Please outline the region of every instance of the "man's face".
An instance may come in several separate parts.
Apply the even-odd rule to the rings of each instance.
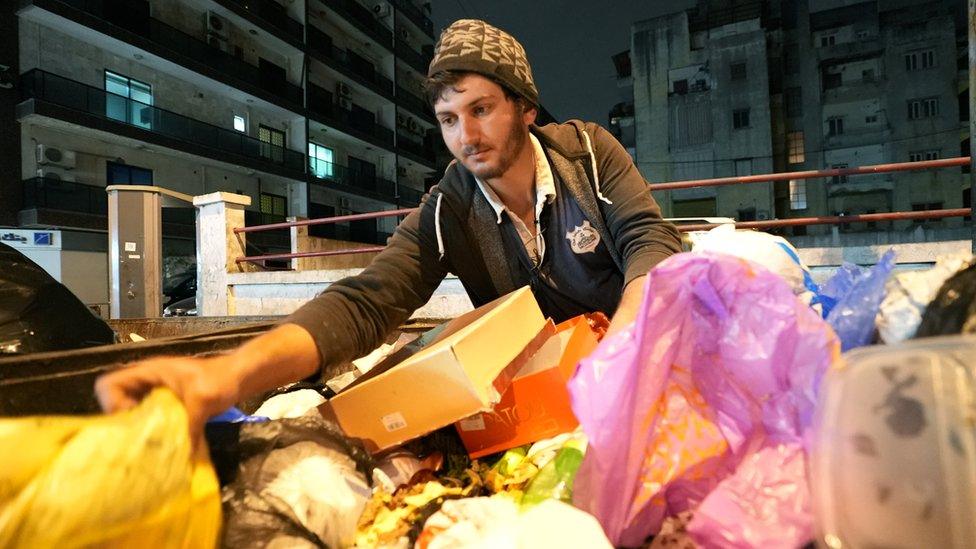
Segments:
[[[535,121],[536,109],[523,110],[520,103],[506,98],[504,90],[496,83],[480,75],[470,74],[458,81],[452,88],[448,88],[436,102],[434,108],[446,146],[457,160],[478,178],[485,181],[500,177],[508,171],[527,142],[529,125]]]

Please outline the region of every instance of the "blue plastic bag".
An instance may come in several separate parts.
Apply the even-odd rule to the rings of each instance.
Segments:
[[[875,319],[885,295],[885,285],[894,268],[895,250],[889,250],[876,265],[869,269],[846,263],[824,285],[821,291],[824,307],[825,318],[838,335],[844,352],[870,343],[875,329]]]

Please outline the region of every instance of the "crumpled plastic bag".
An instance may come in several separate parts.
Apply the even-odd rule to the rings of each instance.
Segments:
[[[220,529],[220,500],[217,479],[202,447],[192,455],[186,412],[176,397],[169,390],[156,390],[131,410],[110,415],[88,416],[41,416],[0,419],[0,519],[0,547],[138,547],[142,548],[215,547]]]
[[[319,391],[311,389],[301,389],[273,396],[263,402],[253,415],[265,417],[272,420],[277,419],[301,417],[327,400]]]
[[[574,410],[590,442],[575,482],[573,504],[597,517],[614,545],[637,546],[660,530],[664,518],[697,508],[705,501],[705,512],[688,526],[698,544],[707,545],[746,546],[756,538],[771,546],[798,546],[813,536],[811,504],[802,467],[781,468],[786,461],[765,456],[793,456],[804,462],[803,442],[814,413],[820,379],[839,354],[838,339],[819,314],[799,301],[786,281],[755,263],[721,254],[678,254],[659,264],[647,277],[645,297],[636,321],[627,329],[607,338],[588,359],[583,360],[569,385]],[[737,516],[734,524],[717,519],[709,511],[717,508]]]
[[[940,288],[948,278],[967,266],[974,259],[970,252],[961,252],[955,254],[938,256],[934,266],[928,269],[901,273],[894,276],[889,280],[876,322],[876,326],[881,340],[888,345],[911,339],[915,333],[930,302],[934,300]]]
[[[372,461],[358,442],[346,438],[338,427],[314,412],[304,416],[257,423],[228,423],[207,425],[207,436],[211,443],[214,462],[226,486],[223,491],[225,522],[222,542],[224,547],[242,548],[307,546],[312,547],[344,547],[353,544],[358,519],[371,495],[366,473],[372,470]]]
[[[736,230],[734,225],[727,224],[717,226],[695,240],[692,252],[708,252],[729,254],[758,263],[784,279],[802,301],[820,310],[820,291],[813,279],[809,269],[800,259],[798,252],[787,240],[779,236],[752,230]]]
[[[595,549],[612,547],[595,519],[586,513],[558,500],[547,500],[521,513],[517,504],[505,496],[494,496],[451,500],[444,502],[440,510],[432,515],[426,522],[416,544],[416,549],[430,549],[489,548],[506,547],[524,549],[533,549],[544,547]]]
[[[864,268],[846,262],[822,287],[822,295],[827,322],[832,326],[840,340],[843,352],[872,343],[875,330],[875,319],[886,293],[886,284],[895,266],[895,250],[888,250],[876,265],[870,268]]]

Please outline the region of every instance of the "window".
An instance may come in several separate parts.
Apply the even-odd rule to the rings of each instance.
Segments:
[[[917,151],[909,153],[909,161],[912,162],[935,160],[939,159],[940,155],[940,150],[926,150],[924,151]]]
[[[834,73],[828,73],[823,74],[823,86],[824,90],[832,89],[839,87],[843,84],[842,75],[840,72]]]
[[[878,122],[878,116],[876,115],[870,115],[865,117],[865,123],[868,124],[874,124]]]
[[[848,179],[848,175],[834,175],[831,179],[831,183],[836,184],[842,184],[847,183]],[[844,163],[835,164],[830,167],[833,169],[843,169],[848,168],[848,164]]]
[[[733,129],[740,129],[749,127],[750,123],[749,117],[750,113],[750,109],[738,109],[733,111]]]
[[[798,87],[792,87],[785,90],[785,101],[786,115],[789,117],[801,117],[803,113],[802,104],[802,90]]]
[[[915,99],[908,101],[908,118],[912,120],[937,116],[939,113],[939,103],[938,98],[932,97],[931,98]]]
[[[820,47],[827,47],[835,45],[836,41],[836,35],[832,34],[828,35],[824,35],[820,37]]]
[[[907,71],[914,71],[923,70],[935,67],[935,59],[934,50],[928,49],[906,53],[904,57]]]
[[[113,162],[106,162],[106,185],[153,185],[153,171],[150,169]]]
[[[797,164],[805,162],[805,153],[804,132],[800,131],[788,133],[788,159],[790,164]]]
[[[731,80],[735,81],[740,80],[745,80],[747,76],[746,64],[743,62],[739,63],[733,63],[730,67],[730,74]]]
[[[784,51],[784,72],[787,74],[795,74],[799,72],[799,47],[797,43],[786,44]]]
[[[682,95],[688,93],[688,88],[689,88],[687,79],[683,79],[677,80],[673,83],[673,89],[674,93]]]
[[[246,133],[247,129],[246,124],[246,120],[244,116],[234,115],[233,120],[233,124],[234,130],[239,132]]]
[[[790,210],[800,210],[807,209],[808,205],[807,203],[806,180],[789,180]]]
[[[259,129],[258,138],[261,143],[260,150],[260,155],[264,158],[269,159],[278,163],[283,163],[284,159],[284,153],[285,133],[281,131],[260,124]]]
[[[310,166],[310,170],[316,177],[321,178],[333,177],[334,173],[333,169],[334,163],[334,150],[313,142],[309,142],[309,148],[308,153]]]
[[[932,202],[930,203],[912,203],[912,210],[916,211],[939,210],[943,209],[943,202]],[[919,225],[936,222],[937,220],[916,219],[913,220],[914,224]]]
[[[828,136],[832,136],[841,135],[844,133],[844,121],[843,117],[832,117],[827,120],[828,132]]]
[[[273,216],[279,218],[283,218],[287,215],[286,210],[286,197],[269,193],[261,192],[259,198],[259,207],[262,214]]]
[[[106,115],[110,118],[148,129],[152,129],[153,103],[152,88],[149,84],[106,70],[104,74],[105,78],[106,102]]]
[[[875,73],[874,69],[866,69],[862,71],[862,80],[866,82],[871,82],[875,81]]]

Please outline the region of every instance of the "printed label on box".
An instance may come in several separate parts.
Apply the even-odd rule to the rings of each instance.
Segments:
[[[404,417],[399,411],[382,417],[381,420],[384,426],[388,432],[391,432],[405,428],[407,425]]]
[[[459,422],[459,426],[462,431],[482,431],[486,429],[486,427],[483,415],[479,413],[464,419]]]
[[[128,241],[124,243],[124,251],[129,252],[135,252],[137,249],[137,243],[135,242],[128,242]]]

